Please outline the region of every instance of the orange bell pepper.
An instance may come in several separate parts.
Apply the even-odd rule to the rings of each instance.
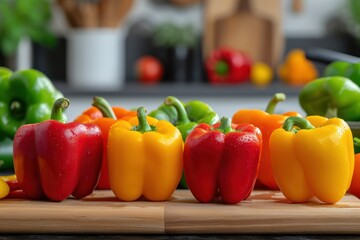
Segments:
[[[92,122],[97,119],[105,117],[104,116],[102,112],[99,108],[93,106],[85,110],[82,114],[77,117],[76,117],[74,121],[84,123],[88,123]],[[126,120],[136,116],[136,111],[130,111],[124,108],[118,107],[111,107],[112,110],[115,115],[116,119],[122,119]]]
[[[110,107],[109,103],[103,98],[99,97],[94,97],[93,106],[84,111],[81,115],[77,117],[74,121],[84,123],[93,123],[97,125],[101,129],[103,140],[103,148],[104,146],[102,166],[98,183],[96,189],[110,189],[110,186],[108,174],[107,153],[106,149],[107,147],[108,135],[110,128],[113,124],[119,120],[127,120],[136,116],[136,111],[130,111],[123,108],[117,107]]]
[[[279,76],[281,80],[291,85],[299,86],[304,85],[309,82],[315,80],[318,76],[318,72],[315,66],[311,61],[307,59],[303,50],[299,49],[293,49],[288,55],[284,63],[280,66],[279,71]]]
[[[146,199],[152,201],[164,201],[169,199],[179,183],[182,175],[183,165],[183,143],[182,136],[179,130],[169,122],[164,120],[158,120],[154,118],[146,116],[145,109],[141,106],[138,110],[138,117],[125,121],[121,120],[112,126],[109,133],[108,145],[107,149],[108,153],[109,177],[112,190],[118,199],[125,201],[133,201],[138,199],[142,196]]]
[[[353,175],[351,184],[349,189],[348,192],[352,194],[358,198],[360,198],[360,153],[356,153],[358,154],[355,154],[355,163]],[[356,138],[355,137],[354,142],[355,146],[360,146],[360,139]]]
[[[279,189],[275,180],[272,168],[270,159],[269,140],[272,132],[276,129],[282,126],[283,122],[290,116],[299,116],[298,112],[287,112],[283,114],[273,114],[276,106],[278,102],[285,100],[286,96],[282,93],[276,93],[270,101],[265,111],[254,109],[247,109],[241,110],[235,113],[232,118],[232,122],[235,124],[250,123],[257,127],[261,130],[263,139],[263,146],[260,161],[258,176],[257,180],[263,185],[271,189],[275,190]]]

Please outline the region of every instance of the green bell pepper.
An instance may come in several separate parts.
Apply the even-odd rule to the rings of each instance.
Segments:
[[[1,70],[8,73],[0,75],[0,133],[2,132],[9,138],[13,139],[16,131],[21,125],[29,123],[35,123],[50,119],[52,106],[56,99],[63,97],[62,93],[57,90],[49,79],[42,73],[33,69],[24,70],[9,74],[8,70]],[[61,121],[66,121],[65,113],[62,117]]]
[[[348,78],[358,85],[359,87],[360,85],[360,63],[352,63],[341,61],[335,61],[326,66],[323,76],[325,77],[336,76],[340,76]]]
[[[147,115],[153,117],[159,120],[165,120],[171,122],[174,126],[177,121],[178,117],[178,115],[177,110],[172,106],[168,106],[164,104],[163,104],[160,106],[155,110],[152,111]]]
[[[343,76],[350,79],[351,80],[359,86],[360,86],[360,63],[355,63],[353,64],[349,64],[349,65],[345,70],[345,72]]]
[[[337,76],[345,76],[346,69],[351,65],[351,63],[342,61],[335,61],[327,65],[324,71],[323,75],[324,77]]]
[[[0,172],[5,171],[13,171],[13,141],[10,139],[6,137],[2,136],[0,139]]]
[[[308,115],[317,115],[329,117],[338,117],[348,121],[360,121],[360,90],[359,86],[349,79],[342,77],[323,77],[325,78],[320,78],[309,83],[303,87],[299,94],[299,101],[301,106]]]
[[[195,128],[197,124],[202,123],[206,123],[211,125],[219,121],[219,117],[208,104],[197,100],[193,100],[186,103],[182,103],[178,98],[172,96],[168,96],[165,100],[163,105],[162,105],[156,110],[149,113],[149,115],[160,120],[166,120],[170,122],[177,127],[180,131],[184,142],[189,133]]]

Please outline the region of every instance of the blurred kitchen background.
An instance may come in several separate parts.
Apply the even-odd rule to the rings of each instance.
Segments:
[[[329,56],[318,56],[319,48],[360,57],[360,0],[171,0],[0,0],[0,66],[6,66],[14,70],[30,68],[35,68],[45,73],[73,104],[69,110],[69,119],[73,118],[91,104],[91,96],[98,95],[106,97],[112,104],[131,108],[145,105],[149,110],[159,106],[166,96],[174,95],[185,101],[196,98],[208,102],[221,115],[231,116],[238,108],[257,108],[264,109],[269,98],[276,92],[284,92],[288,98],[283,104],[279,104],[277,111],[302,110],[298,105],[297,95],[302,86],[307,82],[322,75]],[[224,76],[237,66],[237,76],[242,75],[241,79],[233,80]],[[293,79],[296,72],[300,72],[305,79]],[[291,58],[295,59],[297,70],[292,70]]]

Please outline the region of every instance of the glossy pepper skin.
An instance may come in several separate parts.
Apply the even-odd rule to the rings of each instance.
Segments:
[[[341,199],[350,187],[354,169],[354,155],[353,138],[350,128],[344,120],[337,118],[328,119],[320,116],[310,116],[305,119],[300,117],[291,117],[286,120],[281,128],[275,130],[271,136],[269,144],[271,153],[271,160],[276,180],[280,189],[287,199],[295,203],[308,202],[310,198],[315,197],[321,201],[330,204],[335,203]]]
[[[14,141],[14,162],[15,172],[19,184],[28,197],[32,199],[42,199],[46,198],[53,201],[61,201],[72,195],[76,198],[81,198],[91,194],[96,185],[98,180],[102,157],[102,142],[101,131],[96,125],[90,124],[83,124],[72,122],[65,124],[56,120],[48,120],[37,124],[27,124],[20,127],[16,133]],[[69,105],[69,101],[63,97],[55,101],[51,119],[61,119],[62,111]]]
[[[102,135],[103,139],[103,152],[102,165],[99,180],[96,189],[110,189],[110,185],[108,173],[107,154],[108,132],[109,134],[110,127],[120,119],[127,120],[131,118],[136,116],[136,111],[130,111],[123,108],[117,107],[110,107],[109,103],[104,98],[100,97],[94,97],[92,105],[94,106],[87,109],[79,116],[74,120],[75,122],[86,123],[92,123],[98,126],[101,130]]]
[[[205,66],[209,82],[213,84],[236,84],[250,81],[251,67],[252,63],[250,57],[246,54],[233,49],[225,48],[220,48],[220,49],[213,51],[206,61]]]
[[[211,202],[216,196],[218,190],[224,203],[233,204],[240,202],[249,196],[253,189],[257,175],[262,144],[262,138],[260,130],[252,125],[248,124],[232,125],[230,120],[226,118],[222,118],[221,123],[213,126],[202,124],[198,125],[190,134],[185,142],[184,151],[184,171],[189,188],[192,193],[197,200],[204,203]]]
[[[16,131],[22,125],[29,123],[36,123],[41,122],[50,118],[52,106],[55,100],[63,96],[62,94],[55,88],[50,80],[42,73],[36,70],[30,69],[27,70],[23,70],[0,77],[0,103],[0,132],[2,132],[11,139],[13,139]],[[65,121],[66,117],[65,114],[61,115],[61,120]]]
[[[0,178],[0,199],[2,199],[6,197],[6,195],[7,197],[10,191],[10,188],[7,183]]]
[[[253,109],[244,109],[237,111],[233,116],[231,121],[235,124],[241,124],[248,123],[252,124],[260,129],[262,133],[263,145],[258,175],[258,181],[263,185],[273,190],[277,190],[278,188],[273,172],[271,164],[270,156],[269,141],[271,135],[274,130],[281,127],[285,120],[290,116],[298,116],[299,114],[295,112],[287,112],[283,114],[274,114],[275,108],[278,102],[285,100],[286,96],[282,93],[276,93],[270,101],[265,111],[261,110]]]
[[[353,82],[349,79],[342,77],[327,77],[323,78],[320,78],[308,84],[302,88],[299,94],[299,101],[301,106],[308,115],[317,115],[329,117],[339,117],[346,121],[356,121],[360,120],[360,88]]]
[[[169,122],[164,120],[160,121],[150,117],[146,117],[145,109],[141,106],[138,110],[138,118],[133,118],[128,121],[121,120],[112,126],[109,133],[108,144],[108,156],[109,176],[111,188],[117,198],[123,201],[133,201],[138,199],[143,196],[146,199],[152,201],[164,201],[169,199],[176,188],[180,180],[183,167],[183,144],[180,131]]]

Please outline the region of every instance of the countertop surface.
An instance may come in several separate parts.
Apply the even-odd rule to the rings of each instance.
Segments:
[[[111,190],[97,190],[92,194],[80,200],[70,198],[61,202],[39,201],[34,201],[18,199],[5,199],[0,202],[1,219],[0,224],[0,233],[23,234],[95,234],[99,235],[112,234],[175,234],[180,235],[217,234],[284,234],[360,234],[360,201],[355,196],[348,194],[340,201],[335,204],[324,204],[314,199],[304,204],[294,204],[290,202],[278,191],[259,190],[255,189],[249,198],[237,204],[231,205],[222,204],[219,198],[212,203],[204,204],[198,202],[193,196],[189,190],[176,190],[168,201],[160,202],[150,202],[143,199],[132,202],[123,202],[117,199]]]

